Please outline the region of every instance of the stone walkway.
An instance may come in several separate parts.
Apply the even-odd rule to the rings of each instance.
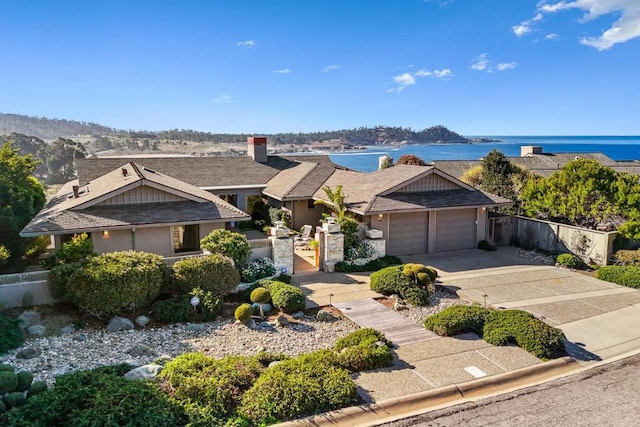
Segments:
[[[395,344],[399,346],[423,342],[435,339],[440,339],[441,337],[419,325],[413,322],[409,319],[388,308],[382,304],[372,299],[363,299],[363,300],[335,303],[332,305],[339,310],[348,318],[359,325],[364,328],[373,328],[383,333],[387,339],[391,340]]]

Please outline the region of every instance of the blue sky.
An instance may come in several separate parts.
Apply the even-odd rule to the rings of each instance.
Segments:
[[[0,112],[98,122],[115,128],[156,130],[179,128],[216,132],[247,133],[304,132],[382,125],[422,129],[439,123],[465,135],[640,135],[640,1],[636,0],[353,0],[321,0],[99,1],[24,1],[4,1],[0,9],[4,18],[0,38],[3,65],[0,69]]]

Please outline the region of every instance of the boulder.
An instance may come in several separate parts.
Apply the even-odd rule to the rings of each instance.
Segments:
[[[294,319],[299,320],[304,318],[304,312],[301,311],[297,311],[291,315]]]
[[[162,370],[163,366],[155,364],[148,364],[133,369],[125,374],[123,378],[130,380],[150,380],[155,378]]]
[[[328,322],[332,321],[336,319],[334,315],[329,312],[324,310],[320,310],[317,314],[316,316],[316,320],[324,322]]]
[[[135,327],[133,323],[130,319],[125,318],[116,316],[109,321],[107,328],[108,332],[114,332],[124,330],[133,330]]]
[[[143,327],[147,325],[149,323],[150,319],[149,317],[142,315],[140,316],[138,316],[135,321],[139,326]]]
[[[39,313],[32,310],[21,313],[17,319],[19,327],[24,330],[33,325],[38,325],[41,321],[41,317]]]
[[[73,325],[69,325],[60,329],[60,334],[63,335],[67,335],[72,333],[76,331],[75,326]]]
[[[46,329],[45,326],[38,324],[34,325],[32,325],[27,328],[27,333],[31,336],[42,336],[46,333]]]
[[[283,315],[279,315],[275,320],[276,325],[280,327],[286,326],[290,324],[289,320]]]
[[[191,331],[201,331],[205,330],[206,326],[204,323],[188,323],[186,326],[186,330]]]
[[[128,350],[127,353],[128,354],[134,357],[154,357],[157,355],[154,350],[147,346],[143,345],[138,345]]]
[[[40,355],[42,351],[40,349],[30,348],[25,348],[23,349],[18,351],[15,356],[18,359],[31,359],[36,357]]]

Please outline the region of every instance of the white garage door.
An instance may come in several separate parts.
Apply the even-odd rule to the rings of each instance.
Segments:
[[[439,252],[464,249],[476,248],[476,209],[463,209],[461,210],[454,210],[438,211],[436,218],[436,244],[435,251]]]
[[[403,255],[421,253],[427,252],[428,228],[428,213],[421,213],[393,214],[390,216],[389,231],[389,254],[398,256]]]

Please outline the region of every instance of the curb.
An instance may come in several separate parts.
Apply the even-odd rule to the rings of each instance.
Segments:
[[[568,375],[583,369],[570,357],[564,357],[559,359],[520,369],[462,383],[446,386],[436,389],[385,400],[376,403],[349,407],[313,416],[278,424],[282,427],[317,426],[370,426],[401,419],[435,410],[484,398],[539,384],[554,379]]]

